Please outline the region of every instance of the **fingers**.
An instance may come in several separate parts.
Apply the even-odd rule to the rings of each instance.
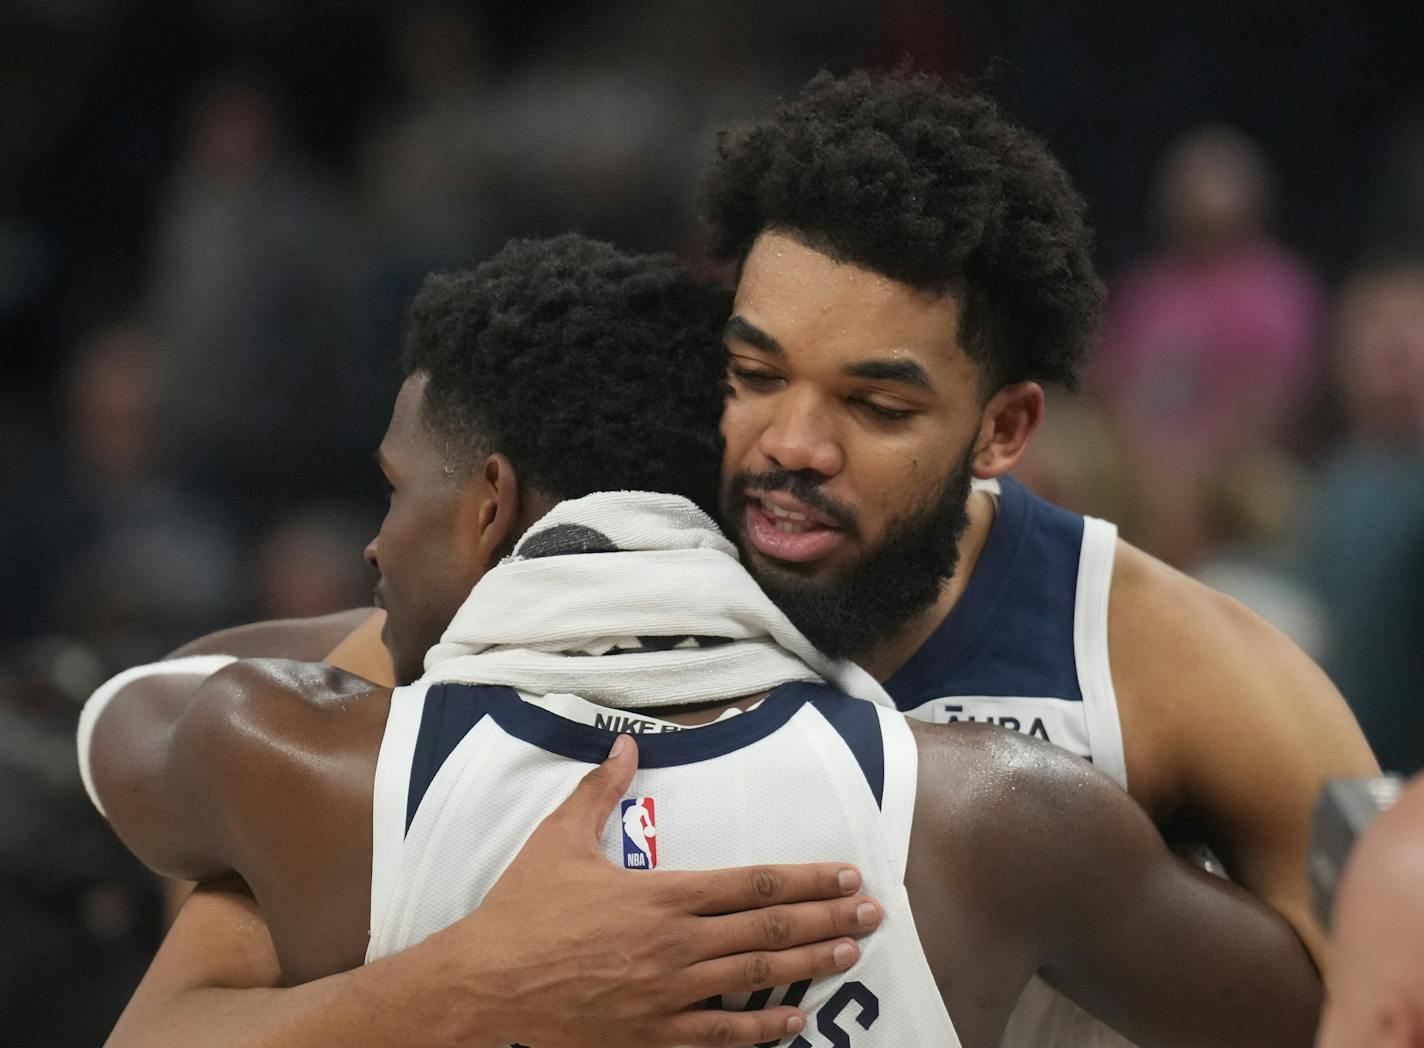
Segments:
[[[848,936],[864,935],[878,927],[883,917],[883,911],[877,902],[864,895],[842,900],[781,905],[699,920],[696,943],[705,958],[726,956],[750,951],[777,950]]]
[[[842,863],[820,863],[800,865],[772,865],[692,872],[663,873],[665,887],[669,886],[684,902],[689,912],[701,915],[716,915],[786,903],[847,897],[857,892],[861,884],[861,875],[855,867]]]
[[[743,994],[768,987],[789,985],[798,981],[843,973],[860,958],[860,945],[847,938],[784,950],[753,952],[701,962],[688,968],[678,981],[678,996],[693,1001],[701,1001],[720,994]]]
[[[591,839],[596,840],[601,833],[613,808],[629,787],[637,768],[637,746],[630,735],[619,735],[615,741],[608,757],[603,763],[585,775],[569,797],[550,815],[550,819],[567,820],[586,829]]]
[[[721,1011],[688,1011],[672,1017],[657,1030],[657,1044],[701,1046],[742,1046],[765,1042],[777,1042],[800,1033],[805,1025],[804,1015],[795,1008],[777,1007],[748,1013]]]

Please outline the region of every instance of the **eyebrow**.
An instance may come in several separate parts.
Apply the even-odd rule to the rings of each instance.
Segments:
[[[867,360],[847,365],[843,368],[844,374],[865,379],[899,382],[929,392],[934,392],[934,386],[926,370],[916,362],[909,360]],[[774,337],[739,315],[732,315],[724,325],[724,338],[739,341],[775,356],[785,356],[785,349]]]
[[[729,318],[724,326],[724,339],[734,339],[768,353],[780,356],[785,356],[784,347],[772,336],[754,325],[738,314]]]

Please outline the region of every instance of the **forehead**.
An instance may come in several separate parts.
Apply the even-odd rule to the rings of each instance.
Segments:
[[[406,378],[397,394],[389,423],[381,444],[381,451],[388,456],[394,453],[407,455],[426,448],[434,443],[434,437],[423,416],[428,374],[417,372]]]
[[[948,365],[956,358],[968,363],[957,342],[959,308],[952,294],[928,294],[863,267],[839,261],[783,233],[765,232],[756,240],[743,266],[734,306],[735,312],[769,334],[789,350],[808,349],[835,356],[882,356],[912,353],[926,364]]]

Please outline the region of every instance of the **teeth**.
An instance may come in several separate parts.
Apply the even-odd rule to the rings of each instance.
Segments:
[[[784,509],[764,501],[760,503],[767,515],[777,519],[798,522],[810,520],[809,515]]]
[[[800,526],[790,521],[778,519],[773,522],[773,526],[776,530],[788,533],[795,534],[802,533],[810,529]]]

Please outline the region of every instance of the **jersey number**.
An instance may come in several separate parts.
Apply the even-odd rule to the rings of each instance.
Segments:
[[[861,1029],[868,1030],[878,1018],[880,1007],[878,997],[861,982],[852,980],[842,983],[814,1015],[815,1028],[832,1048],[852,1048],[852,1036],[840,1025],[839,1020],[848,1005],[854,1003],[859,1008],[853,1020]],[[780,1004],[794,1007],[800,1004],[810,986],[810,980],[803,980],[788,986]],[[745,1011],[759,1010],[769,1005],[772,989],[759,990],[749,998]],[[814,1048],[813,1044],[803,1035],[797,1035],[786,1048]],[[775,1048],[780,1040],[759,1043],[755,1048]]]

